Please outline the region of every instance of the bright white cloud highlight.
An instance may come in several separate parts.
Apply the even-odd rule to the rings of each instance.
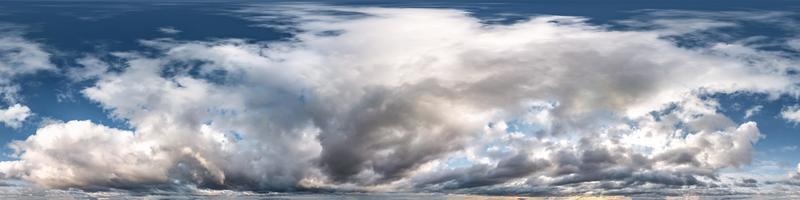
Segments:
[[[171,162],[161,151],[156,151],[158,144],[139,140],[132,132],[113,129],[86,121],[72,121],[64,123],[48,125],[39,129],[35,134],[24,141],[15,142],[10,146],[18,151],[25,150],[20,158],[26,162],[4,162],[0,166],[7,175],[19,176],[34,183],[56,187],[62,187],[91,184],[110,185],[121,187],[125,187],[127,183],[156,183],[165,181],[167,164]]]

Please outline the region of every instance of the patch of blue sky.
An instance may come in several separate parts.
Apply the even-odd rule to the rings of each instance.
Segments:
[[[464,155],[461,155],[450,158],[443,164],[447,167],[452,169],[459,168],[466,168],[475,165],[476,163],[468,158]]]
[[[517,133],[524,135],[527,137],[534,137],[547,131],[549,129],[546,125],[535,123],[528,122],[518,119],[511,119],[513,120],[506,121],[507,127],[505,130],[508,134],[512,134]]]
[[[229,131],[227,132],[228,137],[232,139],[232,141],[237,142],[238,142],[244,139],[244,138],[243,134],[237,131]]]
[[[526,112],[519,117],[508,119],[504,121],[506,127],[505,130],[508,134],[521,134],[527,137],[533,137],[548,132],[551,128],[549,110],[559,106],[559,102],[555,101],[550,102],[538,101],[536,102],[528,102]],[[488,127],[492,128],[496,125],[491,123]]]

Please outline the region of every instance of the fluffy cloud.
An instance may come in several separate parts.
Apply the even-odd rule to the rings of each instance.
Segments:
[[[9,104],[10,107],[3,109],[0,106],[0,121],[7,126],[14,128],[18,128],[21,124],[30,114],[30,109],[23,105],[18,104],[18,99],[17,94],[19,87],[14,81],[16,76],[30,74],[40,71],[47,70],[54,70],[55,66],[50,61],[50,54],[44,51],[39,44],[24,39],[18,36],[17,28],[6,24],[0,24],[0,96],[2,96],[4,103]]]
[[[0,109],[0,122],[4,123],[5,125],[13,128],[17,128],[21,126],[22,122],[31,115],[30,109],[26,106],[25,106],[19,104],[15,104],[6,109]]]
[[[268,12],[289,19],[295,37],[288,41],[254,42],[238,40],[202,41],[149,40],[142,44],[157,50],[157,54],[115,53],[125,61],[123,70],[98,73],[96,84],[83,90],[83,94],[109,111],[114,118],[126,121],[132,130],[111,128],[81,120],[47,125],[26,140],[13,143],[20,160],[4,162],[0,168],[6,177],[19,178],[52,188],[133,188],[189,186],[202,188],[281,191],[311,189],[488,191],[505,188],[552,193],[631,192],[631,188],[656,190],[714,186],[720,169],[749,164],[754,144],[762,137],[755,122],[736,123],[718,111],[719,105],[709,94],[743,92],[776,95],[796,93],[797,79],[789,75],[791,61],[739,45],[723,44],[688,50],[662,38],[660,32],[636,31],[613,31],[585,23],[583,18],[546,16],[506,25],[487,25],[459,10],[364,8],[281,8],[253,7],[242,11],[252,20],[277,19]],[[763,65],[752,55],[783,61]],[[326,15],[318,13],[342,13],[346,15]]]
[[[800,123],[800,106],[796,105],[785,107],[781,110],[781,117],[786,120],[790,122],[796,123]]]
[[[40,128],[35,134],[24,141],[20,141],[12,144],[13,149],[27,151],[20,158],[26,162],[11,163],[6,162],[1,165],[7,175],[19,176],[38,184],[54,187],[59,187],[75,185],[107,185],[117,187],[125,187],[133,183],[154,183],[162,181],[167,165],[171,161],[159,152],[155,143],[149,143],[145,141],[137,141],[137,136],[131,132],[118,130],[99,125],[86,121],[72,121],[65,123],[53,124]]]

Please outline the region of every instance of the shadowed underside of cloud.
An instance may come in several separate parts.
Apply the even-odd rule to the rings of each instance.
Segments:
[[[798,94],[797,77],[789,75],[796,64],[786,57],[737,44],[717,44],[701,48],[683,48],[664,38],[665,31],[613,31],[589,24],[579,17],[542,16],[511,24],[488,25],[462,11],[438,9],[349,8],[345,7],[282,8],[252,7],[239,12],[268,27],[273,19],[289,20],[294,38],[278,42],[257,42],[238,40],[202,41],[148,40],[141,43],[159,53],[149,54],[135,52],[113,53],[124,63],[100,63],[98,59],[84,58],[88,72],[76,79],[97,81],[81,93],[129,124],[131,130],[119,130],[89,121],[72,121],[47,125],[25,140],[11,143],[19,159],[0,163],[0,171],[7,178],[17,178],[50,188],[120,189],[149,189],[169,187],[271,191],[313,190],[505,192],[547,194],[669,192],[689,189],[728,187],[718,179],[718,170],[746,165],[751,162],[753,146],[762,136],[755,122],[736,123],[719,111],[719,103],[706,96],[721,93],[759,93],[774,97]],[[122,70],[106,70],[112,64]]]

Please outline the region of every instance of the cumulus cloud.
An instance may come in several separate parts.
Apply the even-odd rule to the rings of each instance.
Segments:
[[[30,109],[26,106],[18,104],[14,104],[6,109],[0,109],[0,122],[4,123],[8,127],[16,128],[20,127],[23,121],[31,115]]]
[[[96,83],[81,92],[128,125],[130,130],[108,127],[88,121],[73,121],[49,124],[28,139],[13,143],[19,160],[3,162],[0,168],[5,177],[18,178],[53,188],[132,188],[192,186],[200,188],[281,191],[320,189],[462,191],[486,191],[499,188],[522,188],[556,194],[586,193],[610,190],[651,189],[714,186],[719,170],[748,164],[752,159],[753,146],[762,136],[755,121],[738,124],[721,113],[711,94],[743,92],[768,94],[774,96],[796,92],[797,79],[786,74],[793,69],[790,61],[739,45],[719,44],[706,48],[686,49],[662,38],[660,33],[645,31],[614,31],[586,23],[584,18],[553,16],[535,17],[518,23],[488,25],[460,10],[325,7],[293,8],[253,7],[240,11],[258,23],[273,23],[277,14],[290,22],[294,36],[291,40],[268,42],[236,40],[202,41],[149,40],[141,42],[158,53],[115,53],[125,61],[123,69],[98,73]],[[756,55],[782,61],[765,65],[741,55]]]
[[[135,141],[136,137],[132,132],[113,129],[100,125],[96,125],[86,121],[71,121],[65,123],[51,124],[41,128],[33,135],[24,141],[19,141],[10,145],[13,149],[27,151],[20,158],[26,162],[11,163],[7,162],[2,163],[3,172],[9,175],[20,176],[25,179],[38,184],[59,187],[74,185],[108,185],[118,187],[124,187],[131,183],[156,183],[167,173],[163,170],[153,170],[158,168],[167,169],[158,160],[170,162],[159,155],[160,151],[154,151],[157,146],[151,146],[146,142]],[[61,175],[53,176],[54,172]],[[57,154],[46,152],[58,152]]]
[[[796,123],[800,123],[800,106],[796,105],[792,105],[794,106],[788,106],[783,108],[780,113],[782,118],[790,122]]]

